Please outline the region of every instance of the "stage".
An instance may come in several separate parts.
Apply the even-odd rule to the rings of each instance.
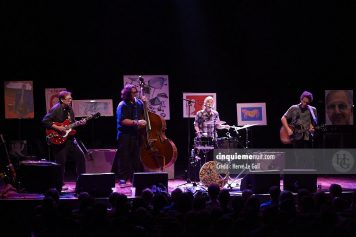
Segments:
[[[331,184],[337,184],[341,185],[345,193],[349,193],[356,190],[356,176],[352,176],[348,177],[344,176],[321,176],[317,178],[317,191],[322,191],[327,192]],[[193,192],[202,191],[207,191],[207,186],[200,184],[202,183],[188,181],[181,179],[172,179],[168,181],[168,193],[171,193],[174,189],[179,188],[183,191],[189,191]],[[0,203],[7,200],[17,201],[15,200],[43,200],[44,195],[40,193],[18,192],[15,190],[10,190],[4,193],[0,199]],[[77,200],[77,195],[75,191],[76,185],[76,181],[69,181],[65,183],[65,189],[61,191],[60,200]],[[135,198],[135,188],[131,185],[121,185],[116,181],[115,186],[112,190],[116,192],[124,194],[130,199]],[[242,180],[236,179],[236,187],[230,187],[226,184],[223,188],[230,190],[230,195],[241,195],[242,191],[240,189],[240,181]],[[280,186],[281,190],[284,190],[283,180],[281,178],[280,182]],[[264,193],[258,193],[257,196],[268,196],[268,192]],[[107,199],[107,197],[97,197],[103,199]]]

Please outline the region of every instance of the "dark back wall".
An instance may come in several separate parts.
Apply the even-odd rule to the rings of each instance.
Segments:
[[[4,103],[0,103],[1,131],[8,140],[23,139],[31,141],[35,153],[45,154],[44,130],[39,123],[45,112],[44,88],[65,87],[73,92],[74,99],[114,99],[114,110],[119,100],[123,74],[169,74],[171,119],[168,123],[167,135],[177,144],[179,155],[177,166],[184,167],[187,163],[188,141],[188,120],[182,118],[182,92],[216,92],[221,119],[236,126],[236,102],[266,102],[268,126],[250,128],[253,147],[280,147],[279,136],[280,118],[290,105],[298,103],[302,90],[310,90],[315,96],[314,105],[320,110],[320,121],[324,122],[324,89],[355,89],[355,27],[354,4],[335,1],[275,1],[271,2],[251,1],[203,1],[158,0],[154,1],[62,1],[58,2],[48,1],[7,1],[1,9],[1,53],[2,63],[1,77],[3,81],[18,80],[34,80],[35,120],[4,120]],[[78,136],[91,148],[115,148],[116,119],[103,117],[80,128]],[[190,120],[191,141],[193,137],[192,119]],[[354,126],[346,129],[353,132]],[[1,88],[1,98],[5,97]]]

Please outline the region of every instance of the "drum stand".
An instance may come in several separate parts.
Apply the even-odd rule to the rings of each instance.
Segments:
[[[236,174],[238,175],[234,178],[231,178],[231,175],[229,175],[228,181],[226,185],[227,188],[231,189],[236,188],[234,187],[240,188],[242,179],[248,174],[245,174],[242,178],[241,176],[246,170],[247,169],[242,169],[244,170],[241,170],[239,174]]]
[[[199,184],[199,176],[198,169],[200,169],[202,160],[202,158],[198,156],[198,155],[196,152],[196,148],[193,148],[191,151],[191,155],[189,158],[189,160],[188,169],[186,182],[177,186],[178,187],[185,186],[188,184],[192,184],[192,189],[188,187],[184,187],[187,189],[193,192],[194,193],[199,190],[207,191],[205,187]],[[206,156],[206,154],[203,155]]]

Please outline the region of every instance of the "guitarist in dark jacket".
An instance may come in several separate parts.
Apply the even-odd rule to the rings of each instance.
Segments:
[[[72,99],[71,92],[67,91],[61,91],[58,96],[60,101],[54,105],[44,117],[42,120],[42,123],[46,129],[54,130],[61,134],[65,133],[68,128],[61,123],[69,120],[69,124],[76,122],[73,110],[71,106],[72,104]],[[69,156],[73,157],[76,164],[76,172],[78,176],[86,171],[85,162],[85,156],[82,150],[73,136],[68,135],[64,142],[60,144],[51,144],[53,157],[55,162],[61,165],[62,185],[63,187],[64,183],[64,178],[66,161]],[[85,124],[87,120],[80,120],[79,123],[81,124]],[[61,189],[66,189],[65,187]]]

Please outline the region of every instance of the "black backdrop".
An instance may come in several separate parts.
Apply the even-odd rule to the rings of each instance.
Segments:
[[[44,131],[39,122],[45,113],[44,88],[64,87],[73,92],[74,99],[114,99],[114,110],[118,104],[124,74],[165,74],[169,75],[171,120],[167,122],[168,127],[167,134],[177,145],[179,154],[176,167],[185,167],[187,162],[188,120],[182,118],[182,92],[216,92],[221,119],[236,125],[236,102],[266,102],[268,126],[250,128],[252,147],[281,147],[279,140],[280,117],[291,104],[297,103],[303,90],[310,90],[315,96],[314,105],[319,109],[321,123],[324,119],[324,89],[355,89],[355,1],[266,1],[246,0],[208,1],[200,0],[106,1],[39,1],[3,1],[1,9],[1,52],[2,64],[1,77],[3,81],[20,80],[32,80],[34,84],[35,120],[4,120],[4,102],[0,103],[1,131],[8,140],[24,139],[29,140],[34,153],[45,156]],[[102,117],[79,129],[79,136],[89,148],[115,148],[116,118]],[[353,134],[354,127],[343,129]],[[193,132],[192,119],[189,127]],[[3,89],[0,90],[3,102]]]

